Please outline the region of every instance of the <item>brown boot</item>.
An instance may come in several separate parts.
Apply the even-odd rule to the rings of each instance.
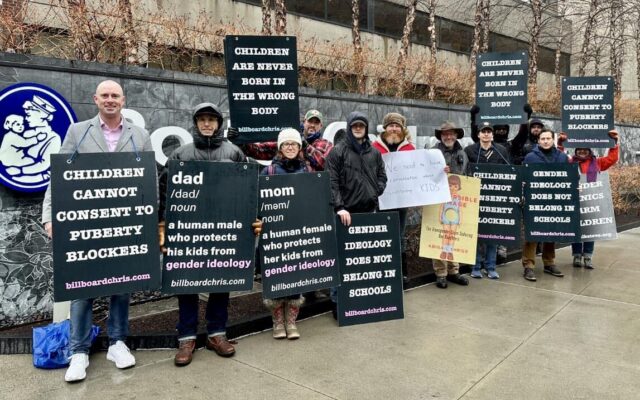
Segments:
[[[264,303],[266,307],[270,309],[272,314],[273,328],[273,339],[283,339],[287,337],[287,334],[285,328],[285,319],[284,312],[285,302],[281,300],[264,299]]]
[[[196,339],[188,339],[179,341],[179,347],[174,359],[175,366],[184,366],[188,365],[192,361],[193,353],[195,349],[196,343]]]
[[[300,299],[294,300],[288,300],[285,304],[286,335],[289,340],[294,340],[300,337],[296,324],[296,320],[300,311],[300,307],[304,301],[304,297],[300,297]]]
[[[227,340],[226,335],[215,335],[207,338],[206,347],[208,349],[216,352],[219,356],[224,357],[232,357],[235,353],[235,349],[231,342]]]

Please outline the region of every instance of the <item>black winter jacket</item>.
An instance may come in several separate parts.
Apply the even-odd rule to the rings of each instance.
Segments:
[[[480,143],[474,143],[474,144],[467,146],[464,150],[469,160],[469,165],[476,164],[509,164],[510,162],[509,155],[506,149],[501,145],[493,142],[492,145],[487,151],[481,148]]]
[[[372,212],[376,210],[378,205],[378,198],[384,191],[387,180],[384,163],[380,152],[372,147],[366,135],[363,144],[357,144],[350,127],[352,121],[356,119],[363,121],[368,126],[368,121],[365,115],[355,111],[348,116],[347,123],[346,140],[342,141],[336,145],[327,157],[327,170],[330,176],[333,206],[336,211],[345,210],[353,213],[360,212]]]

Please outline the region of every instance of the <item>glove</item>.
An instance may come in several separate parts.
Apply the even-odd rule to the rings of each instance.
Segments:
[[[238,138],[240,134],[239,134],[238,130],[234,127],[228,127],[227,132],[227,139],[232,142],[235,142]]]
[[[566,133],[562,132],[561,131],[558,137],[558,145],[562,145],[567,139],[568,137]]]
[[[471,120],[471,124],[474,125],[475,125],[476,117],[480,110],[478,106],[474,104],[470,110]]]
[[[526,103],[523,108],[523,109],[527,114],[527,119],[528,121],[531,117],[532,112],[533,112],[532,108],[530,104]]]
[[[165,245],[165,221],[162,221],[158,223],[158,231],[159,245],[160,251],[164,254],[168,253],[167,252],[167,248],[163,245]]]
[[[256,219],[254,223],[252,223],[252,225],[253,231],[255,236],[259,236],[262,231],[263,222],[259,219]]]
[[[612,130],[608,132],[608,134],[616,143],[617,145],[619,137],[619,133],[615,130]]]

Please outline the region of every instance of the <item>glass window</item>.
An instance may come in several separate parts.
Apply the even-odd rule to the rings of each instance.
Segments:
[[[293,0],[286,0],[285,3],[287,11],[290,12],[297,13],[302,15],[321,19],[325,19],[325,1]]]
[[[428,29],[429,25],[429,14],[419,11],[417,11],[412,31],[411,41],[422,45],[429,46],[430,44]]]
[[[439,39],[438,47],[447,50],[466,53],[470,53],[473,37],[473,28],[470,26],[455,22],[439,18],[436,18],[436,24],[440,27],[437,29],[438,41]]]
[[[375,32],[397,38],[401,38],[406,16],[406,8],[397,4],[380,1],[376,1],[374,7],[374,19],[373,23],[374,25],[373,29]]]
[[[325,0],[316,2],[321,3],[327,2],[327,18],[329,21],[338,23],[343,25],[352,26],[352,13],[351,0]],[[367,30],[367,0],[360,0],[359,14],[360,12],[359,21],[361,30]],[[299,0],[303,1],[314,2],[307,0]]]

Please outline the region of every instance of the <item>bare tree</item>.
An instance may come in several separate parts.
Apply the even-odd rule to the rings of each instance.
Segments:
[[[533,18],[533,24],[530,33],[529,58],[529,75],[530,97],[535,100],[537,97],[537,86],[538,58],[540,34],[542,26],[542,0],[531,0],[530,4]]]
[[[95,35],[91,28],[92,26],[89,17],[88,9],[85,0],[67,0],[70,36],[72,40],[75,58],[79,60],[88,61],[95,61],[98,56],[98,47],[94,39]]]
[[[130,0],[118,0],[118,7],[122,12],[122,19],[124,27],[123,30],[123,34],[125,54],[125,62],[128,64],[136,64],[139,62],[138,55],[138,45],[136,39],[136,34],[134,26],[132,9]]]
[[[286,10],[285,0],[274,0],[275,4],[275,31],[276,35],[286,35],[287,31]]]
[[[437,0],[427,0],[428,24],[428,28],[430,47],[430,57],[426,80],[429,86],[428,99],[432,101],[435,100],[436,90],[435,92],[436,84],[437,62],[437,39],[438,39],[435,22],[435,15]]]
[[[555,87],[556,93],[560,94],[561,88],[561,64],[562,48],[565,34],[564,27],[565,23],[564,22],[567,7],[566,0],[558,0],[557,8],[558,7],[557,13],[559,28],[559,33],[556,38],[555,54],[554,61],[554,69]]]
[[[352,39],[354,55],[354,66],[357,76],[357,87],[358,93],[365,94],[366,92],[366,77],[364,73],[364,61],[362,43],[359,23],[360,13],[359,0],[352,0]]]
[[[470,56],[470,68],[472,79],[475,79],[477,57],[480,52],[481,45],[483,12],[482,11],[484,0],[476,0],[476,4],[474,18],[474,30]]]
[[[599,9],[599,0],[590,0],[589,11],[584,26],[584,30],[579,61],[578,76],[585,76],[586,68],[588,61],[589,50],[592,45],[592,41],[594,36],[594,31],[596,27],[596,20]]]
[[[272,9],[272,0],[262,0],[262,8],[261,6],[262,12],[262,35],[267,35],[267,36],[272,34],[272,23],[271,19]]]
[[[626,24],[624,20],[624,15],[625,11],[621,0],[611,0],[609,27],[609,33],[611,45],[609,49],[610,66],[611,74],[614,80],[614,95],[618,98],[621,94],[621,88],[622,72],[624,60],[624,53],[625,41],[624,34]]]
[[[485,54],[489,48],[490,26],[490,9],[491,7],[490,0],[483,0],[482,11],[482,26],[481,33],[482,31],[481,40],[481,46],[480,51]]]
[[[418,0],[406,0],[406,5],[407,9],[405,22],[403,30],[403,34],[401,40],[401,45],[398,58],[397,65],[398,84],[396,93],[396,97],[402,97],[405,91],[406,84],[405,79],[406,65],[405,65],[408,54],[413,26],[415,20],[417,4]]]

